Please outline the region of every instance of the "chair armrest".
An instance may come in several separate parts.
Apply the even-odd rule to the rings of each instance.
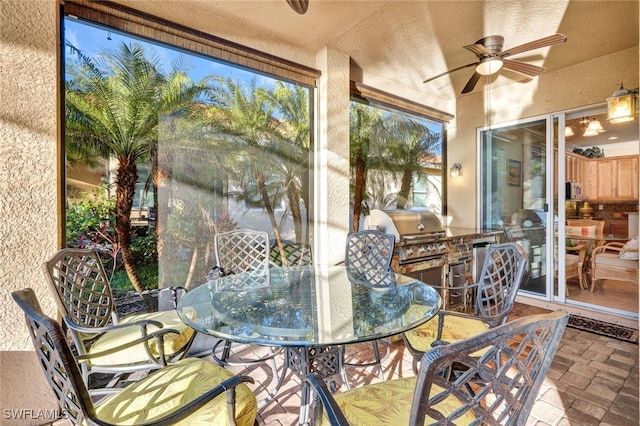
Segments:
[[[226,392],[227,394],[227,406],[230,414],[234,412],[234,408],[236,396],[235,388],[242,383],[254,383],[254,379],[248,376],[242,376],[238,375],[230,378],[222,382],[199,397],[192,400],[173,412],[161,418],[156,419],[151,423],[142,423],[137,426],[160,426],[171,425],[184,419],[202,407],[211,400]],[[93,423],[102,426],[118,426],[102,420],[98,418],[93,413],[88,416]],[[235,425],[235,417],[229,417],[233,420]]]
[[[171,333],[180,334],[177,330],[171,329],[163,329],[147,334],[118,346],[113,347],[103,351],[89,354],[79,354],[75,356],[78,361],[82,361],[89,360],[112,354],[137,345],[148,342],[154,339],[158,340],[158,347],[162,349],[164,336]],[[149,352],[148,348],[146,348],[147,354],[148,357],[158,363],[158,365],[165,365],[166,362],[160,361]]]
[[[83,333],[88,334],[101,334],[110,331],[125,328],[131,327],[135,327],[140,328],[143,333],[146,334],[146,326],[152,325],[159,328],[163,328],[164,326],[161,322],[154,320],[140,320],[133,322],[113,325],[105,327],[86,327],[78,325],[73,322],[66,317],[64,317],[65,324],[74,331]]]
[[[323,407],[326,412],[328,420],[332,426],[348,426],[349,424],[334,399],[323,380],[317,375],[312,373],[312,374],[307,375],[306,379],[313,389],[315,393],[314,403],[313,406],[315,409],[315,418],[314,424],[321,424],[321,420],[323,413]],[[317,404],[319,400],[322,404]]]
[[[607,251],[620,253],[619,252],[623,251],[624,244],[623,243],[615,242],[611,242],[604,245],[594,248],[592,252],[592,257],[593,259],[596,255]]]
[[[441,336],[441,331],[442,321],[444,321],[445,316],[454,316],[458,317],[471,319],[484,322],[488,324],[490,328],[492,328],[505,322],[505,318],[508,318],[512,308],[500,315],[488,316],[484,316],[472,315],[465,313],[454,311],[442,310],[438,312],[439,329],[438,334],[438,340]]]

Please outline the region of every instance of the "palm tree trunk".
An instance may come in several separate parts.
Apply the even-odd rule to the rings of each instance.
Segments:
[[[263,203],[267,211],[270,222],[274,231],[275,240],[279,247],[281,251],[281,256],[283,249],[282,242],[282,238],[276,221],[275,216],[274,210],[270,200],[265,182],[264,174],[259,171],[256,175],[256,180]],[[281,258],[285,259],[286,255]]]
[[[122,255],[126,273],[135,289],[140,293],[143,291],[143,287],[135,267],[133,257],[131,250],[131,221],[130,216],[132,208],[136,184],[138,176],[136,163],[127,158],[121,158],[119,161],[116,190],[116,213],[115,224],[116,234],[122,251]]]
[[[401,186],[398,194],[397,205],[397,209],[404,209],[406,204],[407,203],[412,181],[413,173],[410,171],[404,170],[401,181]]]
[[[300,197],[299,192],[297,188],[291,179],[287,187],[287,195],[289,202],[289,207],[290,207],[294,224],[295,238],[297,243],[302,243],[302,216],[300,206]]]
[[[353,223],[352,228],[353,232],[359,231],[360,218],[361,214],[362,204],[364,196],[364,192],[366,176],[366,161],[362,155],[358,155],[355,159],[355,173],[354,192]]]

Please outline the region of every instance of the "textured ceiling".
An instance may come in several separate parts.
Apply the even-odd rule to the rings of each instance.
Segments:
[[[257,48],[269,49],[264,39],[275,40],[312,56],[324,46],[331,46],[349,55],[353,65],[368,73],[383,76],[386,80],[424,91],[443,99],[459,97],[462,89],[473,72],[472,68],[464,69],[424,84],[424,80],[447,70],[477,61],[475,55],[462,47],[486,36],[497,34],[505,36],[504,50],[560,31],[568,37],[567,43],[535,50],[511,57],[545,67],[548,71],[558,69],[638,46],[638,1],[535,0],[461,1],[363,1],[311,0],[306,14],[300,15],[294,12],[284,0],[231,1],[191,0],[171,1],[117,0],[131,7],[187,25],[191,24],[219,36]],[[527,82],[527,77],[504,69],[498,76],[492,78],[492,84],[499,85],[515,81]],[[479,91],[486,80],[482,78],[474,91]]]

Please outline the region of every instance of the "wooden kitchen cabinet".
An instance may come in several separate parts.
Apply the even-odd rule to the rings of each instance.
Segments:
[[[580,155],[571,153],[566,153],[566,180],[573,182],[581,182],[582,177],[584,173],[583,166],[584,161],[584,157]]]
[[[626,236],[628,233],[628,218],[612,218],[609,222],[609,231],[608,233],[616,235],[622,235]]]
[[[622,157],[615,157],[598,159],[586,160],[583,165],[583,176],[582,180],[583,188],[583,198],[591,200],[634,200],[638,199],[638,156],[624,156]]]
[[[627,157],[621,157],[616,160],[615,168],[617,184],[617,191],[616,195],[617,199],[638,199],[639,192],[638,187],[638,173],[639,161],[638,156],[631,156]]]
[[[598,180],[597,163],[592,160],[585,160],[583,163],[583,174],[580,181],[582,185],[582,195],[583,199],[593,200],[598,198]]]

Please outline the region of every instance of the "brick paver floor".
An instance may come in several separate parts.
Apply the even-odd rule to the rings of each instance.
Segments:
[[[530,414],[528,425],[564,425],[637,426],[639,422],[639,349],[638,345],[578,330],[567,328],[550,369]],[[268,425],[294,425],[298,424],[300,380],[290,373],[275,399],[263,405],[259,413],[258,423]],[[390,344],[390,353],[384,364],[385,379],[390,379],[412,375],[411,358],[401,341]],[[253,388],[261,402],[267,395],[266,388],[272,388],[274,381],[270,369],[264,366],[254,366],[250,370],[240,367],[229,367],[233,372],[252,375],[257,381]],[[352,386],[359,386],[379,380],[376,371],[371,368],[348,367],[347,371]],[[347,354],[350,360],[370,361],[372,355],[371,344],[349,345]],[[544,310],[522,306],[517,307],[512,318]],[[278,367],[282,365],[282,358],[277,358]]]

